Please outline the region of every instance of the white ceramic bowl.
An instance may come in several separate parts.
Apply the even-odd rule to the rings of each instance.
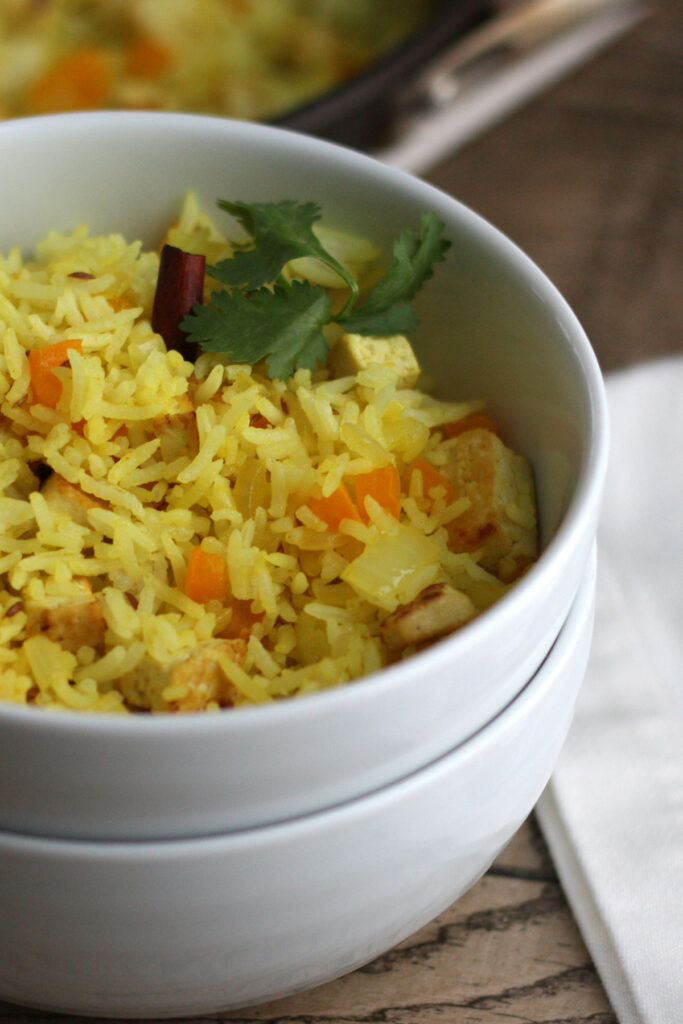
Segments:
[[[44,839],[0,833],[0,998],[59,1012],[118,1017],[199,1015],[275,998],[338,976],[379,955],[433,918],[474,883],[529,813],[551,774],[572,717],[575,698],[584,673],[592,633],[595,566],[592,559],[566,623],[542,668],[505,710],[463,745],[402,781],[342,806],[286,823],[221,836],[150,843],[99,843]]]
[[[550,648],[573,600],[594,538],[607,453],[605,398],[598,365],[584,332],[558,292],[530,260],[490,225],[453,199],[424,183],[357,153],[295,134],[261,126],[182,115],[99,113],[0,123],[0,192],[11,200],[3,205],[0,249],[18,244],[28,250],[52,227],[67,229],[85,220],[93,231],[118,230],[154,245],[190,186],[212,207],[217,196],[246,200],[313,199],[320,201],[327,221],[385,244],[429,208],[443,220],[454,248],[417,300],[422,323],[414,339],[423,365],[437,377],[443,397],[484,396],[513,446],[531,458],[536,478],[544,552],[527,576],[487,614],[415,658],[343,689],[277,705],[207,716],[111,718],[0,706],[0,827],[35,834],[89,838],[159,838],[214,832],[272,822],[349,799],[399,778],[447,751],[482,725],[524,686]]]

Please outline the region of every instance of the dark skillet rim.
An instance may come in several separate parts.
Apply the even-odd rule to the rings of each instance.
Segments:
[[[270,121],[272,125],[344,140],[351,128],[343,123],[358,118],[359,114],[381,113],[398,86],[419,70],[445,46],[486,17],[492,10],[491,0],[438,0],[426,25],[387,53],[375,63],[340,86],[301,106],[285,112]]]

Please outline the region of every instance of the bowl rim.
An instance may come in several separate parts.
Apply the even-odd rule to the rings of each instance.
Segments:
[[[369,817],[454,770],[454,763],[462,759],[477,757],[487,746],[496,743],[498,734],[513,726],[515,719],[537,705],[554,685],[558,674],[565,668],[587,628],[592,630],[597,578],[597,555],[594,543],[573,602],[556,640],[542,663],[518,694],[477,730],[448,751],[398,779],[386,783],[371,791],[314,811],[306,812],[284,820],[217,833],[184,836],[168,839],[105,840],[30,835],[0,830],[0,850],[39,855],[63,855],[74,858],[106,860],[111,857],[123,862],[141,857],[147,861],[160,857],[219,853],[227,846],[236,850],[256,844],[267,844],[280,837],[286,838],[301,837],[326,825],[340,825],[363,816]]]
[[[128,715],[27,706],[0,701],[0,722],[17,729],[43,730],[76,736],[84,732],[95,735],[110,734],[143,739],[163,733],[173,737],[252,729],[260,724],[285,727],[290,718],[312,717],[351,702],[369,702],[385,691],[409,684],[417,661],[422,673],[438,672],[442,664],[451,661],[456,651],[469,653],[496,631],[498,621],[515,613],[523,617],[537,587],[555,575],[575,549],[586,513],[599,501],[607,468],[609,441],[609,423],[606,394],[599,363],[583,327],[559,290],[523,250],[488,220],[451,195],[405,171],[382,163],[379,159],[331,141],[315,138],[288,128],[205,115],[141,111],[98,111],[35,116],[0,122],[0,151],[7,136],[74,133],[81,136],[86,132],[155,130],[167,137],[178,134],[234,140],[271,142],[278,148],[315,153],[354,173],[384,180],[421,197],[443,211],[444,205],[451,207],[453,218],[499,255],[553,311],[567,339],[567,345],[582,371],[581,382],[587,413],[589,436],[570,501],[556,530],[539,557],[522,578],[482,616],[409,659],[330,689],[266,704],[240,707],[228,715],[223,712]]]

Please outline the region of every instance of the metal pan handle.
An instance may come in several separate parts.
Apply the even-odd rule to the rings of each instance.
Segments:
[[[652,10],[652,0],[520,0],[434,58],[396,98],[390,135],[375,155],[389,164],[419,175],[571,71],[639,22]]]

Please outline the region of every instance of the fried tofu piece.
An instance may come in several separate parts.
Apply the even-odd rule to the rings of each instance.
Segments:
[[[197,454],[199,442],[195,408],[189,395],[185,393],[176,397],[170,410],[157,416],[154,420],[154,430],[160,441],[160,447],[163,458],[167,462],[171,462],[185,454],[192,458]]]
[[[480,551],[479,564],[505,582],[513,581],[538,555],[536,509],[532,470],[526,459],[507,448],[493,432],[480,427],[463,433],[448,443],[448,461],[441,471],[454,489],[456,499],[465,495],[470,501],[469,508],[448,525],[449,547],[456,552]]]
[[[49,508],[53,513],[66,515],[75,523],[82,526],[89,526],[87,514],[90,509],[105,507],[104,503],[87,493],[58,474],[53,472],[43,484],[40,490]]]
[[[26,598],[23,603],[27,618],[26,625],[26,638],[42,635],[57,643],[64,649],[74,653],[84,646],[100,649],[104,644],[106,624],[99,597],[93,593],[91,585],[87,579],[73,580],[77,590],[72,596],[46,597],[41,600]]]
[[[445,583],[435,583],[424,590],[410,603],[399,607],[384,620],[381,629],[382,638],[390,651],[395,652],[414,645],[420,646],[438,639],[453,632],[472,619],[477,613],[475,606],[466,594]]]
[[[332,347],[328,361],[333,377],[338,378],[354,375],[374,363],[384,365],[398,374],[397,388],[414,388],[421,371],[418,361],[408,340],[402,335],[382,337],[354,334],[343,334],[339,341]]]
[[[126,701],[135,708],[144,710],[195,711],[201,710],[214,702],[224,707],[232,706],[239,696],[239,692],[225,674],[221,664],[221,658],[226,658],[241,666],[245,661],[247,647],[246,641],[240,638],[210,640],[200,644],[191,654],[181,657],[164,668],[151,658],[146,659],[132,671],[119,679],[119,687]],[[162,696],[168,688],[173,688],[171,692],[177,694],[168,701]]]

